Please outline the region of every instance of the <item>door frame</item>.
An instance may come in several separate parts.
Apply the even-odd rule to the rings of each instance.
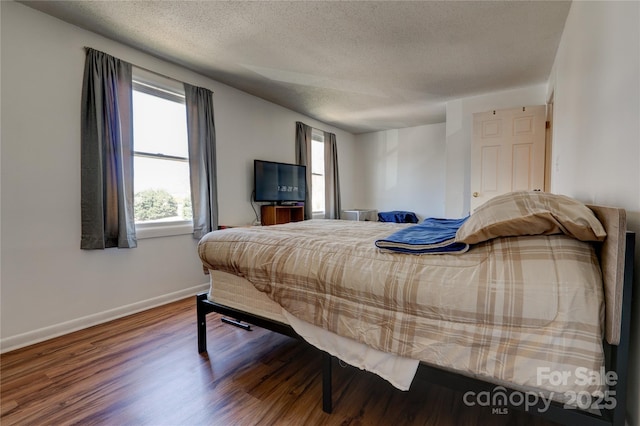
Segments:
[[[544,192],[551,192],[552,163],[553,129],[554,103],[554,92],[552,91],[547,102],[545,132],[545,155],[544,178]]]

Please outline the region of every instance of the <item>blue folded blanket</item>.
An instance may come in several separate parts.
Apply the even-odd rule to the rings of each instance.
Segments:
[[[376,240],[375,245],[382,250],[401,253],[418,254],[465,253],[469,248],[468,244],[455,242],[456,233],[459,227],[466,221],[468,217],[458,219],[452,219],[430,218],[426,219],[420,224],[399,230],[388,237],[384,239]]]

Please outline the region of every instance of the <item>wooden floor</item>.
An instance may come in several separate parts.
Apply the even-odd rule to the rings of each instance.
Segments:
[[[417,380],[408,392],[399,391],[377,376],[349,367],[334,365],[333,387],[334,414],[325,414],[321,408],[321,354],[305,343],[258,328],[248,332],[220,322],[216,313],[208,316],[208,354],[197,353],[195,301],[194,297],[15,351],[0,356],[1,402],[0,424],[5,426],[17,424],[158,425],[549,425],[539,419],[517,411],[504,415],[492,414],[489,408],[464,406],[462,394]]]

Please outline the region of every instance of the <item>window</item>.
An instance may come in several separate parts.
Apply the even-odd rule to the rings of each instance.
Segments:
[[[134,71],[133,86],[134,177],[134,213],[137,232],[140,238],[163,235],[173,235],[192,232],[192,216],[185,101],[183,88],[173,82],[165,82],[161,77],[140,75]]]
[[[312,134],[311,177],[312,181],[311,184],[312,192],[311,196],[312,210],[314,217],[324,217],[325,211],[325,178],[324,155],[324,134],[314,129]]]

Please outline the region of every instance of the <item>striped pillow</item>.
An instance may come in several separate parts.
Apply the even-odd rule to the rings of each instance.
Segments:
[[[530,192],[522,191],[504,194],[493,198],[478,208],[458,230],[456,236],[456,241],[469,244],[474,244],[494,238],[510,236],[565,234],[583,241],[604,241],[606,233],[602,225],[591,210],[579,201],[566,196],[534,191]]]

